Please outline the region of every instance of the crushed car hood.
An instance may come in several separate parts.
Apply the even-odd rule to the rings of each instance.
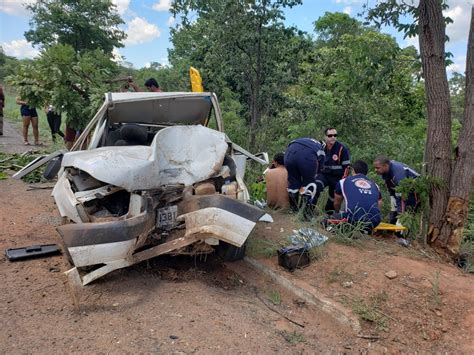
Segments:
[[[121,187],[129,191],[154,189],[167,184],[178,184],[191,185],[196,182],[204,180],[219,173],[228,147],[225,134],[199,125],[197,126],[174,126],[160,130],[155,136],[151,146],[121,146],[105,147],[84,151],[65,153],[62,163],[62,167],[73,167],[86,172],[96,179],[106,183]]]

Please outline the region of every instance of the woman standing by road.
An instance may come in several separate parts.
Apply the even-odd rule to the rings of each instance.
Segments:
[[[38,115],[36,109],[36,108],[29,106],[27,102],[17,97],[16,102],[19,105],[21,105],[20,110],[22,116],[23,122],[23,130],[22,130],[24,141],[24,145],[30,145],[28,138],[28,132],[30,121],[32,125],[35,145],[42,145],[39,141],[38,119]]]
[[[63,133],[60,129],[61,123],[61,114],[55,111],[54,107],[51,105],[47,105],[49,106],[46,106],[45,110],[47,117],[48,122],[51,132],[53,142],[56,142],[56,134],[64,138],[64,134]]]

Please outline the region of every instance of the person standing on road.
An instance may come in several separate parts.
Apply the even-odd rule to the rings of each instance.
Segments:
[[[38,115],[35,107],[29,106],[27,102],[17,97],[16,102],[20,106],[20,111],[23,121],[23,130],[22,130],[24,141],[24,145],[30,145],[28,138],[28,132],[30,124],[31,123],[33,129],[34,141],[34,145],[42,145],[39,141],[38,119]]]
[[[3,90],[3,88],[0,84],[0,136],[3,136],[3,110],[5,102],[5,98]]]
[[[348,148],[343,144],[337,141],[337,129],[330,127],[325,130],[325,161],[321,173],[316,177],[317,191],[315,199],[316,204],[320,195],[327,186],[329,190],[329,196],[325,207],[325,211],[331,214],[334,210],[334,190],[338,182],[345,176],[350,163],[350,153]]]
[[[54,107],[52,105],[48,105],[45,109],[45,114],[46,112],[47,119],[51,132],[53,142],[56,142],[56,134],[64,138],[64,134],[63,133],[60,129],[61,123],[61,114],[55,111]]]
[[[374,166],[375,172],[383,178],[385,182],[390,195],[391,202],[390,223],[394,224],[397,222],[398,214],[405,212],[408,208],[414,210],[418,209],[419,201],[415,193],[413,192],[409,194],[406,200],[402,198],[402,194],[395,190],[402,180],[408,178],[416,179],[420,174],[408,166],[407,165],[390,159],[385,156],[377,156],[374,161]]]
[[[325,155],[321,142],[311,138],[299,138],[289,143],[284,156],[284,163],[288,173],[288,192],[290,203],[290,207],[296,212],[300,206],[300,201],[305,207],[305,218],[311,219],[315,204],[314,199],[316,192],[315,178],[323,164]]]

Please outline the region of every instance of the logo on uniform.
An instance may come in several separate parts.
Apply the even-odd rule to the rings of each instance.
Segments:
[[[335,153],[332,157],[333,160],[336,161],[338,160],[338,155],[336,154]]]
[[[363,179],[359,179],[355,181],[355,185],[359,188],[366,189],[370,189],[371,187],[371,186],[368,181],[367,181]]]

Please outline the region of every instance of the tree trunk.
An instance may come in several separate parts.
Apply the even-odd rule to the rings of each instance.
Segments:
[[[250,118],[250,148],[254,150],[256,143],[256,137],[257,129],[260,119],[260,90],[261,86],[262,64],[262,37],[263,17],[259,21],[257,30],[258,36],[256,52],[256,58],[255,79],[251,95]]]
[[[451,172],[451,110],[450,97],[445,64],[445,24],[440,0],[420,0],[419,9],[419,37],[421,58],[426,92],[428,123],[426,149],[426,168],[427,174],[435,179],[439,183],[432,187],[430,199],[429,238],[428,242],[433,242],[438,237],[448,202]]]
[[[437,249],[452,256],[457,256],[463,236],[464,226],[466,222],[470,196],[472,191],[474,175],[474,86],[473,78],[474,72],[474,7],[471,11],[471,22],[468,40],[466,66],[466,85],[464,105],[463,120],[457,147],[456,148],[456,155],[450,183],[450,194],[447,207],[442,222],[443,222],[438,237],[432,240],[433,246]]]

